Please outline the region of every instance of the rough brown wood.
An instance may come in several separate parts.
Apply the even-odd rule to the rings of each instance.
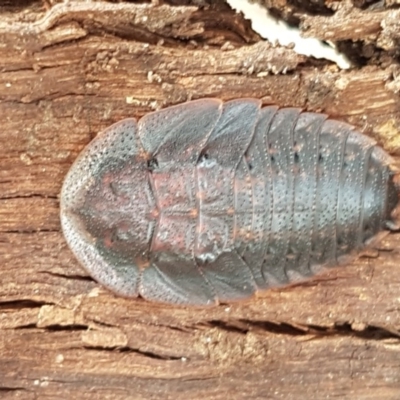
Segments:
[[[393,59],[399,58],[400,19],[399,0],[378,1],[374,0],[316,0],[312,1],[306,0],[255,0],[292,24],[300,27],[305,37],[317,37],[322,40],[335,42],[340,50],[347,55],[357,65],[391,65],[397,70],[399,65],[393,66]],[[397,92],[399,89],[399,83],[397,83]]]
[[[79,152],[99,130],[124,117],[139,116],[151,110],[194,98],[216,96],[226,99],[248,96],[262,98],[264,102],[324,112],[354,124],[378,140],[389,152],[400,156],[400,109],[398,67],[394,55],[384,48],[378,50],[391,63],[360,66],[345,72],[330,63],[297,56],[291,49],[271,46],[250,30],[250,25],[221,2],[209,7],[206,1],[169,5],[136,4],[132,2],[60,2],[19,1],[0,8],[0,399],[394,399],[400,398],[400,234],[391,234],[380,244],[380,251],[344,268],[329,271],[309,283],[267,292],[252,301],[206,309],[177,308],[115,297],[90,279],[71,254],[59,229],[58,196],[64,175]],[[305,17],[318,36],[327,33],[319,24],[331,23],[333,39],[355,29],[351,20],[342,20],[334,14]],[[364,16],[371,11],[352,8],[348,12]],[[382,20],[386,10],[374,16]],[[362,33],[358,40],[370,40]]]

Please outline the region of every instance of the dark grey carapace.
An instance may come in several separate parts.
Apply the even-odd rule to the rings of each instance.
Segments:
[[[61,217],[64,234],[74,254],[94,278],[118,294],[166,303],[201,306],[248,298],[258,291],[299,281],[315,274],[324,267],[346,262],[382,235],[383,230],[397,227],[398,191],[390,157],[370,139],[346,124],[329,119],[323,114],[304,112],[296,108],[261,107],[260,100],[242,99],[226,102],[215,99],[206,99],[189,102],[148,114],[138,121],[128,118],[113,125],[97,136],[80,155],[67,175],[61,194]]]

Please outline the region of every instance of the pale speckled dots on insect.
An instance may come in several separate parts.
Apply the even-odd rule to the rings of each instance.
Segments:
[[[199,306],[244,299],[259,291],[301,280],[313,275],[324,267],[346,262],[382,235],[385,229],[397,227],[398,190],[391,167],[391,158],[369,138],[344,123],[328,119],[326,115],[306,112],[296,108],[261,107],[261,101],[254,99],[242,99],[226,102],[215,99],[205,99],[189,102],[145,115],[140,121],[126,119],[113,125],[98,135],[84,150],[73,165],[64,182],[61,198],[61,221],[66,240],[77,258],[94,278],[118,294],[167,303]]]

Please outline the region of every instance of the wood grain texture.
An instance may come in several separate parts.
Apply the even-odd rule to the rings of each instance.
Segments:
[[[400,250],[400,234],[387,235],[377,251],[344,268],[329,271],[306,284],[270,291],[251,301],[205,309],[176,308],[116,297],[95,283],[77,263],[61,235],[58,213],[58,197],[63,178],[79,152],[100,130],[125,117],[139,117],[149,111],[191,99],[216,96],[226,100],[239,97],[260,97],[264,104],[273,103],[323,112],[356,125],[394,155],[400,156],[400,105],[396,57],[383,48],[378,55],[392,61],[341,71],[331,63],[298,56],[290,48],[276,47],[262,41],[246,21],[222,3],[208,7],[206,0],[190,6],[184,1],[158,5],[125,3],[71,1],[66,3],[36,1],[0,8],[0,195],[0,399],[305,399],[398,399],[400,395]]]

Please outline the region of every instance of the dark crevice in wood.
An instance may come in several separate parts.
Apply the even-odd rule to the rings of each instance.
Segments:
[[[242,319],[237,321],[219,321],[215,320],[207,322],[209,326],[216,327],[225,331],[246,334],[250,331],[263,331],[275,334],[280,334],[294,336],[316,335],[316,337],[333,336],[349,336],[372,340],[381,340],[391,338],[400,338],[400,332],[396,332],[382,327],[378,327],[370,325],[361,330],[354,330],[350,323],[346,323],[336,324],[332,327],[327,327],[309,324],[311,325],[298,324],[296,326],[289,323],[281,322],[246,320]]]
[[[115,347],[92,346],[86,346],[83,347],[87,350],[102,351],[110,352],[127,353],[132,353],[139,354],[152,359],[161,360],[169,360],[167,361],[176,360],[182,360],[183,356],[182,357],[162,356],[158,354],[152,352],[144,351],[140,351],[142,350],[132,348],[128,346],[120,347],[115,346]]]
[[[50,332],[70,331],[85,331],[89,329],[88,325],[83,324],[79,324],[63,325],[55,324],[53,325],[49,325],[43,328],[38,328]]]
[[[155,45],[162,41],[162,45],[166,47],[175,47],[181,44],[187,45],[188,41],[183,39],[175,38],[172,39],[166,35],[159,35],[142,28],[134,26],[114,26],[94,25],[81,27],[88,31],[88,35],[93,37],[103,38],[107,35],[119,39],[127,41],[145,43]],[[88,39],[88,36],[75,40],[78,42],[83,41]],[[54,45],[55,46],[66,44],[68,42],[62,42]],[[53,47],[52,45],[46,48]]]
[[[354,6],[363,10],[370,9],[386,9],[387,7],[382,0],[352,0],[352,3]]]
[[[37,329],[37,324],[35,323],[29,323],[31,324],[19,325],[15,326],[11,329],[20,330],[24,330]]]
[[[22,387],[12,387],[0,386],[0,393],[9,393],[17,391],[29,391],[26,388]]]
[[[7,234],[21,234],[25,235],[26,234],[43,233],[57,233],[61,231],[58,229],[38,229],[10,230],[1,230],[0,228],[0,233]]]
[[[231,10],[231,9],[228,3],[224,0],[163,0],[164,2],[173,6],[191,6],[195,5],[202,9],[210,9],[208,8],[217,9],[223,11]]]
[[[289,25],[290,27],[298,29],[300,25],[301,21],[300,19],[295,13],[291,12],[283,12],[281,9],[273,7],[269,9],[268,10],[272,17],[276,18],[275,19],[283,21]]]
[[[76,281],[82,281],[95,282],[95,280],[89,276],[75,275],[68,275],[60,273],[57,273],[49,271],[39,271],[40,273],[45,274],[58,278],[66,279]]]
[[[132,26],[107,26],[101,25],[81,26],[86,29],[89,35],[103,39],[105,35],[109,35],[114,38],[134,42],[139,42],[154,45],[161,44],[165,47],[182,47],[202,45],[218,48],[229,41],[237,47],[241,45],[252,44],[262,39],[254,33],[252,35],[245,30],[235,30],[233,25],[222,25],[218,26],[219,33],[217,41],[214,37],[217,26],[213,26],[216,22],[210,15],[210,20],[207,25],[207,21],[201,20],[205,29],[197,35],[192,35],[186,38],[182,36],[170,36],[167,31],[162,35],[151,32],[143,28]],[[88,39],[88,36],[77,39],[69,40],[43,47],[44,49],[71,43],[78,43]],[[190,22],[195,23],[196,19],[194,16]]]
[[[0,196],[0,202],[3,200],[24,199],[33,199],[37,198],[44,199],[58,200],[58,196],[47,195],[43,195],[38,193],[31,193],[33,194],[21,195],[20,195]]]
[[[210,327],[215,327],[222,330],[229,332],[234,332],[238,333],[245,334],[250,330],[245,327],[239,325],[241,324],[235,325],[233,321],[231,322],[215,320],[211,320],[213,321],[208,321],[206,325]]]
[[[295,335],[304,335],[308,333],[306,331],[298,328],[286,323],[277,323],[269,321],[262,321],[246,320],[242,319],[237,321],[212,321],[208,322],[209,325],[230,332],[235,332],[239,333],[246,334],[251,330],[255,329],[277,334]]]
[[[217,9],[212,9],[206,12],[206,19],[204,18],[204,14],[201,10],[193,15],[191,19],[192,23],[201,23],[204,25],[205,31],[203,35],[208,39],[212,39],[219,34],[225,36],[225,39],[231,41],[236,44],[252,44],[263,39],[256,33],[252,29],[250,20],[244,19],[242,15],[234,13],[234,11],[230,10],[225,12]],[[201,39],[200,34],[198,39]]]
[[[346,41],[340,41],[336,43],[338,51],[346,56],[352,64],[356,67],[360,67],[372,64],[380,64],[380,57],[384,52],[372,43],[367,44],[362,41],[344,40]]]
[[[18,300],[14,301],[8,301],[0,302],[0,310],[18,310],[25,309],[40,308],[45,305],[54,305],[54,303],[36,301],[32,300]]]
[[[114,328],[118,325],[101,321],[95,318],[89,318],[90,321],[94,322],[97,326],[107,328]]]
[[[381,327],[370,325],[359,331],[353,329],[350,323],[346,323],[342,324],[336,324],[333,330],[333,334],[337,334],[341,336],[352,336],[368,340],[381,340],[393,338],[400,339],[400,332],[398,332]]]

